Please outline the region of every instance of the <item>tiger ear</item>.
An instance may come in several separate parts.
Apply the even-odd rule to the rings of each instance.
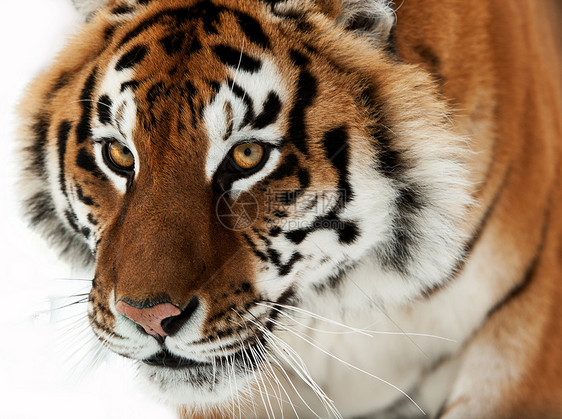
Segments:
[[[89,19],[94,13],[108,4],[110,0],[71,0],[74,6],[78,12],[82,15],[85,20]]]
[[[378,44],[387,42],[395,22],[395,14],[392,6],[393,0],[309,0],[305,2],[302,0],[282,0],[278,1],[270,0],[266,0],[268,3],[273,4],[276,10],[289,14],[298,15],[307,7],[302,7],[308,4],[314,10],[319,11],[328,17],[335,20],[338,25],[363,37],[367,38],[373,42]]]
[[[339,3],[339,14],[336,19],[338,24],[348,30],[354,32],[360,36],[365,37],[376,43],[385,43],[389,40],[392,29],[395,23],[395,14],[392,5],[392,0],[337,0]]]

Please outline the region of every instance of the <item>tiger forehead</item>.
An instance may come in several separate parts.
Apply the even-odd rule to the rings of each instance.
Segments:
[[[115,67],[119,70],[134,68],[139,83],[144,79],[153,78],[155,74],[166,74],[173,79],[187,75],[191,78],[201,73],[207,81],[220,80],[224,77],[224,67],[211,65],[217,56],[223,64],[255,70],[259,67],[259,58],[266,51],[276,55],[286,47],[278,48],[281,40],[277,25],[268,24],[267,13],[256,11],[255,3],[251,13],[228,7],[217,5],[209,1],[203,1],[189,7],[158,9],[142,14],[113,34],[113,49],[109,52],[112,57],[119,54],[120,58]]]
[[[276,57],[275,72],[279,71],[282,79],[290,79],[295,70],[279,61],[279,57],[284,55],[289,59],[287,48],[278,46],[281,37],[274,33],[278,29],[268,24],[255,10],[241,10],[218,5],[207,1],[180,8],[156,8],[143,14],[113,35],[117,48],[111,52],[105,76],[111,92],[100,89],[98,93],[98,101],[103,101],[106,109],[117,103],[125,92],[132,91],[138,108],[139,127],[161,137],[169,137],[172,128],[183,137],[197,137],[201,135],[200,124],[204,107],[211,103],[222,85],[226,83],[235,91],[239,87],[236,82],[238,71],[250,74],[261,72],[265,63]],[[107,123],[111,119],[106,116],[102,122]]]

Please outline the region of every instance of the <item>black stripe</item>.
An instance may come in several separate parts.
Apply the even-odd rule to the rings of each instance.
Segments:
[[[129,6],[121,6],[117,7],[112,10],[112,14],[118,15],[123,14],[127,14],[131,13],[135,11],[134,8],[133,8]]]
[[[32,145],[25,149],[32,154],[31,164],[27,168],[39,177],[45,177],[47,174],[45,164],[46,152],[46,148],[48,140],[48,133],[50,126],[50,120],[48,115],[40,113],[36,116],[34,122],[30,127],[34,137]]]
[[[258,258],[264,262],[268,262],[268,258],[266,254],[257,249],[257,247],[253,241],[251,239],[246,233],[243,233],[243,237],[252,251]]]
[[[282,229],[278,226],[273,226],[269,231],[269,235],[272,237],[276,237],[280,235],[282,231]]]
[[[115,26],[109,26],[104,29],[104,40],[106,45],[108,45],[110,42],[115,32],[116,28]]]
[[[87,79],[80,95],[80,104],[82,108],[82,112],[80,120],[76,128],[76,137],[78,143],[82,143],[92,136],[90,123],[92,111],[92,96],[95,85],[97,72],[97,68],[94,68]]]
[[[214,46],[213,50],[221,62],[226,65],[237,69],[241,69],[244,71],[252,73],[259,71],[261,67],[261,61],[258,60],[239,50],[237,50],[227,45],[220,44]]]
[[[246,36],[250,41],[255,43],[263,48],[269,48],[270,46],[269,39],[265,34],[259,22],[252,17],[244,13],[239,12],[235,12],[242,30]]]
[[[52,88],[47,95],[47,99],[50,100],[58,91],[66,86],[70,82],[72,77],[72,73],[68,72],[63,72],[58,76],[56,81]]]
[[[547,230],[549,223],[550,216],[549,205],[544,218],[541,233],[540,241],[530,262],[521,280],[499,301],[488,311],[487,318],[489,318],[512,300],[516,298],[524,292],[534,278],[541,258],[545,243]]]
[[[76,189],[78,199],[83,203],[88,206],[92,206],[96,204],[95,203],[92,197],[85,195],[82,188],[79,183],[75,180],[74,184]]]
[[[241,127],[248,125],[251,121],[255,119],[255,114],[253,101],[250,95],[239,85],[230,79],[228,79],[227,82],[235,96],[241,99],[244,103],[246,107],[246,112],[243,120],[241,124]],[[217,91],[218,93],[218,86]]]
[[[67,143],[70,131],[72,127],[71,123],[68,121],[64,121],[60,123],[57,133],[57,144],[59,163],[59,184],[61,191],[66,198],[67,196],[66,183],[65,162]]]
[[[184,44],[185,38],[185,34],[179,31],[176,31],[166,36],[160,40],[160,44],[161,44],[168,55],[173,55],[179,53],[182,49]]]
[[[392,224],[392,237],[380,253],[381,263],[387,268],[401,273],[406,275],[408,263],[412,260],[414,251],[418,247],[419,238],[416,216],[423,207],[424,203],[422,199],[423,195],[420,188],[414,185],[408,185],[399,189],[395,200],[396,212]]]
[[[506,170],[504,176],[500,185],[485,213],[478,226],[475,232],[471,238],[465,246],[464,255],[465,256],[462,260],[466,260],[469,255],[470,255],[477,244],[484,230],[487,225],[489,220],[499,201],[502,196],[511,174],[511,165]],[[458,267],[458,270],[462,269],[462,265]]]
[[[411,185],[404,186],[398,189],[398,193],[396,199],[396,206],[399,213],[404,214],[415,214],[422,210],[426,206],[426,202],[424,200],[424,195],[421,187],[414,184],[409,184]]]
[[[307,236],[311,231],[312,230],[304,229],[298,229],[300,230],[295,230],[285,233],[285,237],[295,244],[300,244]]]
[[[101,171],[97,165],[93,157],[88,152],[85,148],[80,148],[76,158],[76,162],[77,166],[91,173],[95,176],[103,180],[107,179],[105,175]]]
[[[197,88],[193,85],[191,81],[187,80],[184,84],[182,89],[182,93],[188,103],[191,114],[191,121],[193,129],[197,129],[198,125],[197,116],[197,112],[195,106],[194,99],[197,95]]]
[[[283,264],[280,259],[280,255],[278,251],[272,248],[267,248],[267,255],[272,264],[273,264],[277,267],[279,276],[284,276],[288,275],[291,271],[295,263],[301,260],[303,256],[297,252],[292,255],[287,263]]]
[[[204,19],[205,30],[209,32],[216,32],[215,26],[220,18],[220,13],[226,9],[223,7],[215,5],[209,1],[202,1],[191,7],[164,10],[157,13],[149,18],[142,21],[133,29],[126,34],[119,43],[119,47],[124,45],[135,37],[161,23],[165,22],[173,27],[190,22],[196,19]]]
[[[122,39],[117,47],[121,47],[131,40],[142,33],[149,30],[158,23],[162,20],[169,18],[173,20],[172,24],[185,20],[190,18],[191,8],[183,8],[179,9],[169,10],[162,11],[143,21],[135,28],[127,33]]]
[[[91,230],[87,227],[83,227],[80,229],[80,233],[87,239],[89,239],[91,234]]]
[[[68,223],[75,232],[81,234],[81,232],[78,226],[77,221],[78,223],[76,215],[70,210],[68,209],[64,211],[65,219],[66,219]]]
[[[121,93],[125,91],[126,89],[131,88],[132,90],[136,90],[140,84],[140,82],[134,80],[130,80],[121,84],[121,88],[120,89]]]
[[[386,177],[390,179],[400,179],[406,168],[406,163],[400,151],[393,147],[395,137],[389,128],[390,124],[386,120],[383,110],[384,107],[377,98],[378,96],[373,85],[372,85],[360,91],[359,102],[369,109],[371,125],[370,128],[370,135],[375,140],[376,146],[376,164],[379,171]]]
[[[108,95],[104,95],[99,98],[97,105],[98,118],[101,124],[111,124],[112,120],[112,101]]]
[[[349,166],[350,162],[349,149],[349,137],[347,127],[343,125],[328,131],[324,135],[324,139],[323,141],[327,159],[331,161],[333,166],[338,172],[338,186],[340,197],[340,208],[353,199],[353,192],[349,182]]]
[[[288,262],[284,264],[281,264],[278,268],[278,272],[279,276],[285,276],[289,274],[292,270],[295,264],[303,258],[303,256],[299,253],[297,252],[293,254]]]
[[[36,226],[45,222],[56,218],[56,210],[51,195],[45,190],[34,195],[25,202],[26,214],[29,220],[31,226]]]
[[[307,136],[306,131],[306,111],[312,105],[317,94],[317,81],[308,70],[303,69],[300,74],[297,84],[297,88],[295,94],[296,99],[293,107],[290,112],[289,117],[288,140],[294,144],[301,153],[308,156],[308,147],[306,143]]]
[[[290,57],[292,62],[297,66],[303,68],[308,65],[309,61],[309,59],[300,52],[296,50],[291,50],[290,53]]]
[[[118,72],[133,67],[139,63],[144,59],[148,52],[147,46],[142,45],[137,45],[132,49],[121,57],[117,63],[115,68]]]
[[[405,163],[402,154],[397,149],[393,148],[392,144],[394,140],[394,136],[388,128],[388,124],[384,122],[382,117],[379,117],[371,131],[372,138],[376,140],[378,146],[376,150],[376,154],[379,171],[386,177],[390,179],[395,179],[403,175],[405,168]]]
[[[357,239],[359,235],[359,231],[356,223],[348,221],[344,221],[340,220],[339,222],[342,223],[342,227],[338,228],[337,231],[339,242],[342,244],[350,244],[354,243]]]
[[[281,111],[282,104],[278,95],[274,92],[269,92],[268,96],[263,106],[263,109],[253,122],[252,125],[255,129],[259,129],[264,128],[271,124],[275,123]]]
[[[385,245],[379,254],[383,267],[406,275],[408,271],[408,265],[413,256],[413,251],[418,245],[418,233],[415,220],[410,216],[406,214],[396,214],[393,221],[392,228],[392,237]]]

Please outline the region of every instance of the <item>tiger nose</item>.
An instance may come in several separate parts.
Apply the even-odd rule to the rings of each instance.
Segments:
[[[117,312],[131,320],[143,328],[146,333],[153,336],[158,340],[162,342],[168,334],[163,328],[162,325],[164,321],[178,316],[182,314],[182,311],[177,307],[169,303],[164,303],[145,308],[139,308],[121,300],[116,305]]]

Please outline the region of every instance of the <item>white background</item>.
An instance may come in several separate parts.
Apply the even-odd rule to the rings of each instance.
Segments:
[[[40,69],[45,67],[64,44],[64,40],[79,27],[80,19],[70,5],[70,0],[0,0],[0,217],[0,419],[77,419],[175,418],[173,410],[155,401],[134,380],[134,371],[127,361],[98,351],[99,347],[84,321],[85,303],[56,310],[52,309],[78,299],[60,299],[71,294],[87,292],[88,281],[67,280],[72,277],[88,278],[86,274],[78,275],[69,267],[56,262],[56,257],[35,234],[28,231],[18,214],[14,185],[17,166],[14,154],[18,147],[14,131],[17,124],[14,108],[26,85]]]

